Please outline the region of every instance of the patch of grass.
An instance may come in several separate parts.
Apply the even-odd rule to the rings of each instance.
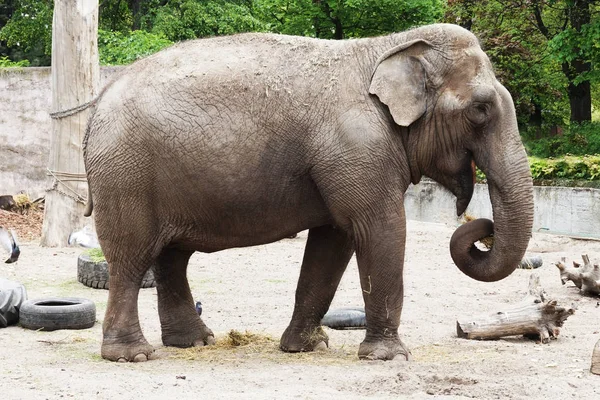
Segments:
[[[281,279],[267,279],[264,281],[271,283],[285,283],[288,281]]]
[[[85,253],[89,256],[92,261],[97,263],[101,262],[105,262],[106,260],[102,251],[102,249],[98,248],[92,248],[85,251]]]

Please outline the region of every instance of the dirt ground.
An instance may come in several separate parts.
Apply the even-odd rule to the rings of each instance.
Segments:
[[[56,249],[42,248],[32,242],[23,244],[21,257],[16,264],[0,264],[0,276],[23,283],[31,299],[52,296],[72,296],[93,299],[97,308],[97,324],[89,330],[40,332],[14,327],[0,329],[0,397],[4,399],[25,399],[94,398],[101,399],[208,398],[243,399],[300,398],[362,399],[366,398],[591,399],[600,399],[600,377],[589,372],[592,349],[600,336],[600,299],[581,296],[571,283],[562,286],[554,262],[565,256],[569,262],[587,252],[594,263],[600,261],[600,242],[576,240],[544,234],[535,234],[529,248],[530,254],[541,254],[545,265],[537,270],[546,291],[566,307],[574,303],[578,310],[566,322],[557,340],[543,345],[519,336],[495,341],[473,341],[456,338],[456,319],[483,313],[491,313],[520,300],[526,293],[531,270],[518,270],[505,280],[495,283],[478,283],[460,273],[451,261],[448,246],[453,227],[410,221],[405,272],[405,303],[400,331],[404,341],[413,350],[413,362],[359,361],[356,354],[365,331],[337,331],[328,329],[330,348],[322,352],[306,354],[286,354],[277,350],[277,341],[290,320],[306,234],[269,245],[193,256],[188,273],[193,293],[204,305],[203,319],[221,339],[232,329],[250,332],[274,339],[236,348],[208,348],[200,351],[165,348],[161,343],[155,289],[142,289],[139,302],[141,324],[146,337],[157,349],[154,359],[146,363],[117,364],[105,361],[99,356],[101,333],[108,291],[88,288],[77,282],[76,258],[82,249],[66,248]],[[357,268],[354,260],[349,266],[334,300],[332,308],[362,305]]]

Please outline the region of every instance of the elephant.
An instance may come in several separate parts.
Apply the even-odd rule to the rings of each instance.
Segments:
[[[102,358],[114,361],[147,361],[154,350],[140,330],[137,302],[140,283],[150,266],[154,272],[163,345],[185,347],[214,344],[214,335],[195,310],[187,276],[188,261],[194,252],[214,252],[226,249],[270,243],[309,230],[290,321],[279,342],[282,351],[299,353],[330,345],[320,325],[350,259],[356,254],[367,322],[366,334],[358,349],[358,358],[374,360],[408,359],[412,356],[399,334],[403,296],[406,220],[403,199],[407,188],[425,176],[437,181],[456,196],[456,212],[462,214],[472,199],[476,166],[486,173],[495,222],[481,218],[458,227],[449,243],[452,259],[463,272],[476,280],[493,282],[505,278],[516,268],[529,243],[533,221],[533,188],[528,162],[519,134],[514,106],[509,92],[497,81],[490,61],[472,33],[454,24],[434,24],[380,37],[336,41],[263,33],[250,33],[200,39],[177,44],[128,66],[102,90],[92,109],[82,146],[90,194],[85,216],[94,215],[98,238],[110,268],[110,290],[103,327]],[[473,243],[493,233],[493,249],[480,252]]]

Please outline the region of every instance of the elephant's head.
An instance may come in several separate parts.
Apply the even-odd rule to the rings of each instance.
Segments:
[[[454,262],[468,276],[481,281],[495,281],[508,276],[516,267],[523,256],[530,239],[533,221],[533,187],[528,162],[519,134],[515,112],[511,96],[495,77],[490,61],[480,47],[477,40],[470,32],[454,25],[436,25],[409,31],[405,42],[388,51],[379,58],[373,73],[369,91],[387,106],[395,123],[401,126],[413,183],[417,183],[423,175],[429,176],[450,190],[457,198],[457,214],[463,214],[473,194],[475,165],[486,174],[493,209],[494,223],[488,220],[477,220],[466,224],[457,229],[452,238],[450,248]],[[477,249],[473,242],[494,233],[494,248],[486,252]]]

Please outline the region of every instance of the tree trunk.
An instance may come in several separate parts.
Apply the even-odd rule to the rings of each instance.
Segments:
[[[90,108],[85,106],[97,95],[99,83],[99,71],[97,41],[98,15],[98,0],[64,0],[55,2],[53,22],[52,59],[52,143],[50,151],[49,169],[54,181],[52,187],[47,194],[41,246],[66,246],[69,234],[86,224],[92,224],[90,220],[85,221],[83,215],[87,187],[81,147]],[[83,110],[76,110],[79,105]]]
[[[141,0],[130,0],[130,6],[132,13],[132,20],[133,18],[132,26],[132,30],[139,30],[141,26]]]
[[[562,69],[569,81],[567,90],[570,106],[570,120],[574,122],[579,122],[591,121],[592,114],[591,109],[591,88],[589,80],[584,81],[578,84],[574,84],[574,80],[582,73],[591,71],[591,64],[579,60],[575,60],[571,63],[562,63]]]
[[[576,85],[574,84],[574,80],[583,73],[591,71],[591,64],[580,58],[575,58],[571,63],[563,63],[562,68],[569,82],[568,89],[568,93],[571,111],[571,121],[578,122],[591,121],[591,93],[589,80],[584,81]],[[584,25],[589,24],[591,19],[590,6],[590,0],[573,0],[568,10],[571,27],[579,33]],[[573,49],[577,52],[580,49]]]
[[[556,338],[559,333],[559,329],[570,315],[574,313],[573,307],[568,309],[558,306],[556,300],[548,300],[547,295],[540,286],[538,275],[532,273],[529,284],[529,293],[522,302],[514,306],[492,314],[470,318],[462,321],[457,321],[457,333],[459,337],[470,339],[496,339],[507,336],[522,335],[539,338],[542,343],[546,343],[552,338]]]

